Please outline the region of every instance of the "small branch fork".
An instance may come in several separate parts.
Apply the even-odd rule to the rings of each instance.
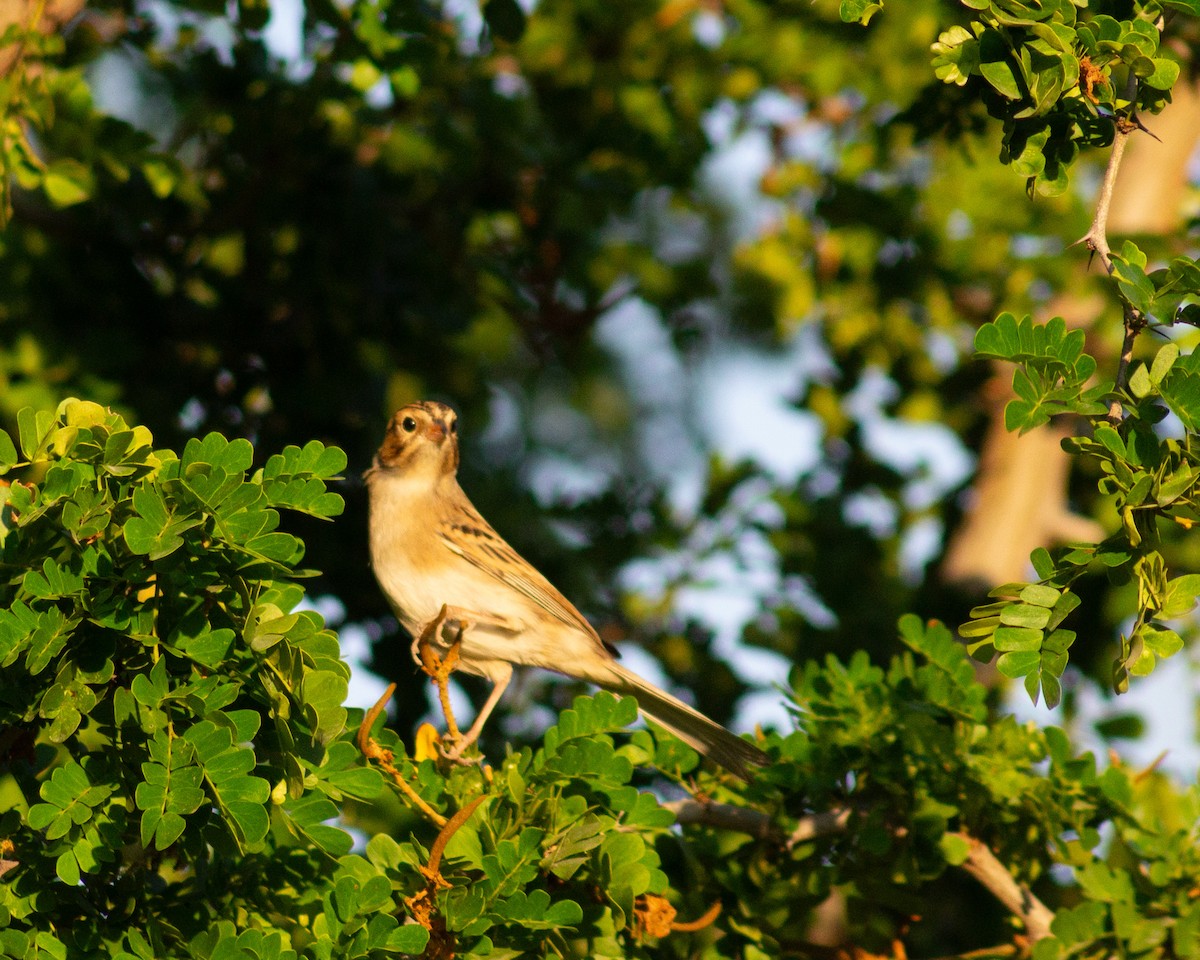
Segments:
[[[679,824],[701,824],[744,833],[763,839],[772,839],[783,843],[790,849],[798,844],[820,837],[845,832],[851,817],[850,810],[830,810],[800,818],[791,834],[785,834],[774,825],[768,815],[758,811],[694,799],[664,803],[665,808],[673,811]],[[1018,882],[985,844],[963,831],[953,834],[966,842],[969,849],[968,857],[960,868],[978,881],[1007,909],[1023,923],[1029,939],[1034,942],[1050,935],[1050,927],[1055,915],[1030,891]]]

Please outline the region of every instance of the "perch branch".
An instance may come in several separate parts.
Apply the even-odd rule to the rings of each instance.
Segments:
[[[776,828],[767,815],[753,809],[695,799],[686,799],[664,803],[664,808],[671,811],[680,825],[698,824],[731,830],[761,839],[784,840],[784,835]]]
[[[1034,894],[1016,880],[985,844],[966,833],[960,831],[957,835],[971,847],[968,857],[961,868],[977,880],[1012,913],[1022,921],[1031,940],[1036,941],[1050,935],[1050,928],[1055,916]]]
[[[785,842],[788,847],[819,837],[846,831],[851,814],[849,810],[830,810],[802,817],[790,834],[785,834],[774,825],[769,815],[750,809],[689,799],[667,803],[663,806],[673,811],[679,824],[699,824],[737,831],[761,838]],[[961,868],[978,881],[1008,910],[1022,921],[1030,940],[1036,941],[1049,935],[1054,913],[1023,885],[1018,882],[985,844],[964,832],[953,834],[967,842],[970,853]]]

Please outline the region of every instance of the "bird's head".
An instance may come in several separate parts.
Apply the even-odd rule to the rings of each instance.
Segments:
[[[436,477],[456,473],[459,460],[456,414],[452,408],[439,402],[426,401],[409,404],[398,410],[390,420],[384,439],[375,457],[373,469],[406,474],[428,473]]]

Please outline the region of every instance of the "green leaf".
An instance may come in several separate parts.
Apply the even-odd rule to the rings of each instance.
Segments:
[[[173,157],[157,156],[146,159],[141,165],[141,171],[155,196],[162,200],[168,197],[175,189],[179,181],[179,171]]]
[[[997,659],[997,668],[1003,675],[1012,679],[1017,679],[1037,670],[1040,665],[1040,653],[1036,650],[1005,653]]]
[[[528,930],[543,930],[568,929],[578,925],[583,920],[583,912],[579,904],[572,900],[560,900],[552,903],[550,894],[544,890],[536,889],[528,892],[519,891],[497,904],[493,911],[500,922],[521,927]]]
[[[1161,90],[1170,90],[1178,79],[1180,71],[1179,63],[1165,58],[1153,58],[1152,63],[1152,69],[1150,73],[1143,77],[1143,84]]]
[[[1169,474],[1162,479],[1154,493],[1154,501],[1161,506],[1168,506],[1189,492],[1200,478],[1200,471],[1183,463],[1173,474]]]
[[[1074,907],[1063,907],[1058,910],[1051,924],[1051,931],[1066,947],[1098,941],[1106,932],[1108,910],[1103,902],[1086,902]]]
[[[37,626],[27,638],[27,649],[25,658],[26,668],[30,674],[36,676],[46,669],[66,646],[79,622],[79,618],[67,619],[58,606],[37,615]]]
[[[1003,96],[1011,100],[1021,100],[1025,94],[1022,82],[1019,78],[1020,72],[1011,58],[1010,51],[997,30],[987,30],[980,38],[979,56],[980,60],[980,72],[990,85]]]
[[[964,86],[972,75],[978,73],[979,65],[979,44],[971,33],[962,26],[954,25],[939,35],[937,42],[931,48],[936,55],[932,62],[935,76],[944,82]]]
[[[1144,254],[1140,255],[1141,264],[1131,261],[1128,248],[1133,245],[1127,241],[1123,250],[1126,256],[1112,255],[1113,274],[1122,295],[1135,310],[1148,315],[1155,293],[1153,285],[1144,272],[1145,260]]]
[[[1047,550],[1043,547],[1038,547],[1031,553],[1030,558],[1031,563],[1035,571],[1040,579],[1049,579],[1056,573],[1056,567],[1052,558]]]
[[[1155,388],[1148,370],[1144,364],[1138,364],[1129,380],[1129,388],[1134,397],[1143,399],[1151,394]]]
[[[75,159],[59,159],[50,164],[43,176],[42,186],[47,196],[54,205],[61,208],[77,204],[89,199],[94,189],[94,180],[91,170]]]
[[[1183,641],[1179,634],[1174,631],[1149,625],[1144,625],[1140,632],[1146,648],[1159,658],[1167,658],[1179,652],[1183,647]]]
[[[1115,738],[1138,739],[1144,736],[1146,727],[1145,719],[1140,714],[1125,713],[1113,716],[1097,721],[1094,725],[1098,734],[1106,739]]]
[[[1200,428],[1200,375],[1193,374],[1182,368],[1182,364],[1177,363],[1160,385],[1161,395],[1170,408],[1180,419],[1190,432],[1197,432]]]
[[[1024,603],[1049,608],[1053,608],[1059,601],[1062,595],[1060,591],[1052,587],[1039,584],[1030,584],[1020,592],[1019,597]]]
[[[149,484],[143,484],[133,492],[133,506],[138,515],[127,521],[124,527],[124,537],[129,548],[134,554],[147,555],[150,560],[158,560],[170,555],[183,545],[182,533],[201,524],[203,519],[197,516],[176,518],[172,509],[168,507],[161,490]]]
[[[966,861],[970,854],[970,843],[960,835],[952,833],[943,833],[940,839],[939,843],[943,856],[948,864],[955,866],[960,865]]]
[[[1156,388],[1162,382],[1180,355],[1180,350],[1177,344],[1172,342],[1165,345],[1157,352],[1149,372],[1150,379]]]
[[[1187,574],[1168,581],[1156,616],[1165,619],[1174,619],[1185,615],[1195,608],[1197,598],[1200,594],[1200,574]]]
[[[5,430],[0,430],[0,476],[6,473],[19,462],[19,457],[10,435]]]
[[[25,407],[18,411],[17,416],[21,449],[27,461],[36,459],[41,445],[42,438],[48,431],[53,419],[46,411],[35,412],[31,407]]]
[[[1000,315],[995,321],[983,324],[976,333],[973,346],[979,358],[1014,359],[1019,348],[1015,316],[1007,312]]]
[[[429,931],[420,924],[401,924],[389,933],[385,949],[408,955],[418,955],[423,954],[429,940]]]
[[[1132,883],[1128,874],[1123,871],[1118,871],[1099,861],[1093,861],[1077,872],[1077,880],[1087,895],[1094,900],[1107,903],[1131,902],[1134,896]]]
[[[839,16],[843,23],[858,23],[864,26],[868,24],[873,16],[883,8],[882,0],[840,0],[839,7]]]
[[[1005,626],[1032,628],[1037,631],[1040,639],[1040,631],[1049,623],[1051,611],[1045,607],[1041,607],[1024,604],[1008,604],[1000,615],[999,622]],[[1008,644],[1007,633],[1001,643]]]
[[[66,851],[58,856],[55,865],[55,873],[62,882],[72,887],[77,886],[82,880],[79,863],[73,851]]]
[[[993,643],[998,651],[1004,652],[1035,651],[1041,647],[1043,636],[1041,629],[1037,629],[1026,627],[1013,627],[1001,626],[995,632]]]
[[[1099,424],[1094,429],[1094,438],[1106,448],[1120,458],[1124,459],[1128,456],[1125,444],[1120,435],[1116,430],[1106,424]]]

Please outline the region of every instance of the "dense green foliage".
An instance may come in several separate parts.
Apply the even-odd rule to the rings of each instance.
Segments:
[[[487,0],[481,10],[385,0],[310,3],[294,15],[300,46],[282,56],[262,28],[287,24],[287,7],[251,0],[131,6],[105,0],[56,30],[54,4],[19,7],[0,47],[0,420],[0,469],[9,480],[0,509],[0,955],[18,957],[791,957],[842,948],[904,956],[1200,957],[1200,792],[1110,754],[1101,764],[1078,743],[1138,727],[1115,706],[1096,728],[1077,711],[1083,693],[1127,689],[1194,640],[1200,369],[1194,350],[1200,275],[1186,232],[1109,244],[1087,188],[1170,100],[1200,43],[1193,0],[1116,3],[912,0],[900,10],[865,1]],[[482,765],[442,763],[413,732],[430,701],[367,570],[361,472],[392,409],[419,396],[450,400],[463,414],[465,485],[486,516],[610,635],[635,634],[704,711],[728,721],[745,691],[785,702],[788,721],[757,736],[774,761],[747,785],[698,768],[696,756],[665,734],[635,729],[632,704],[535,677],[486,730]],[[1036,549],[1028,580],[994,586],[989,604],[936,577],[938,551],[960,525],[963,474],[947,476],[918,431],[977,450],[985,427],[987,364],[1016,365],[1004,421],[1013,432],[1073,423],[1071,507],[1105,525],[1106,538]],[[338,640],[300,586],[375,639],[376,667],[401,685],[392,719],[360,740]],[[732,358],[787,365],[788,424],[760,423],[724,384]],[[968,653],[1062,710],[1062,726],[1041,728],[1008,715],[1002,688],[978,680]],[[731,633],[694,602],[716,579],[716,602],[747,607]],[[771,685],[728,654],[735,641],[776,658]],[[1053,315],[1088,296],[1098,301],[1086,330]],[[735,441],[767,432],[791,464]]]
[[[181,456],[152,448],[151,434],[90,403],[68,400],[55,418],[22,414],[20,437],[26,472],[42,479],[12,482],[4,516],[5,612],[1,621],[9,788],[27,799],[5,815],[4,956],[378,957],[421,953],[479,956],[780,956],[803,938],[810,911],[837,889],[846,900],[856,943],[881,950],[980,842],[1021,882],[1047,885],[1055,863],[1075,872],[1079,902],[1055,919],[1038,957],[1080,948],[1200,956],[1200,903],[1196,903],[1198,793],[1174,798],[1167,783],[1074,756],[1062,731],[989,720],[988,698],[947,629],[907,616],[900,625],[906,651],[882,669],[861,654],[802,670],[793,693],[797,731],[766,739],[775,761],[747,787],[700,779],[710,800],[735,800],[759,812],[759,829],[740,835],[700,826],[673,832],[674,814],[634,783],[636,769],[650,765],[680,785],[695,773],[697,756],[673,739],[638,730],[621,746],[613,741],[637,715],[632,700],[580,698],[541,739],[491,767],[410,761],[393,733],[380,734],[423,800],[435,811],[470,810],[470,818],[438,831],[412,811],[353,854],[351,835],[328,822],[346,802],[378,803],[385,779],[360,759],[341,706],[347,676],[334,635],[300,601],[300,541],[277,530],[280,509],[336,516],[343,503],[324,487],[345,461],[334,447],[289,448],[250,474],[250,445],[212,435],[188,443]],[[644,921],[650,901],[668,896],[699,915],[710,901],[724,901],[726,913],[696,934],[670,933]],[[827,831],[798,832],[801,819],[829,810],[845,812]],[[1122,869],[1095,858],[1105,826]],[[910,932],[916,942],[938,943],[943,920]],[[14,444],[0,434],[4,469],[18,465]],[[1178,824],[1159,821],[1162,803],[1178,804]]]

